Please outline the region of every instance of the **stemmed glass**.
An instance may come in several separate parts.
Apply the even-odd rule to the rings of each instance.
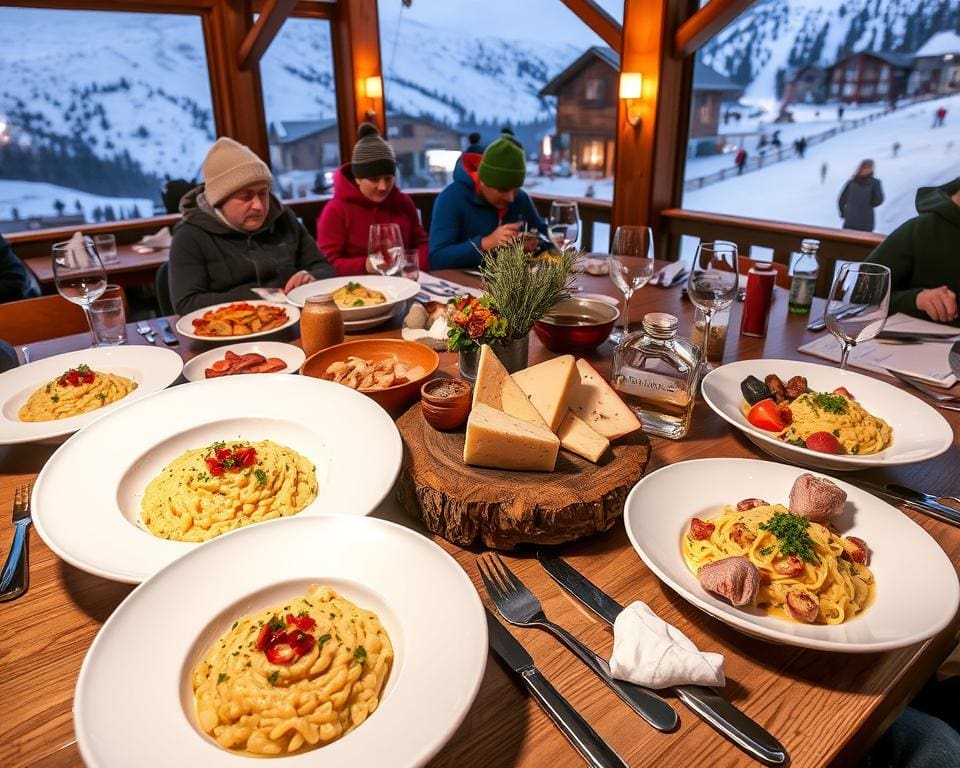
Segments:
[[[688,296],[704,315],[703,348],[702,358],[705,366],[710,367],[706,362],[707,350],[711,334],[711,325],[714,315],[732,304],[737,294],[739,285],[738,266],[738,248],[735,243],[725,241],[701,242],[698,247],[688,280]]]
[[[888,314],[890,297],[891,275],[890,269],[884,265],[871,263],[843,264],[834,282],[829,295],[824,317],[827,329],[840,341],[842,348],[840,368],[845,369],[850,349],[857,344],[874,338],[882,329]]]
[[[90,309],[90,305],[105,292],[107,285],[107,275],[98,253],[91,238],[85,237],[81,240],[74,240],[56,243],[52,246],[53,268],[55,281],[58,291],[62,297],[82,307],[84,311],[91,329],[91,333],[95,333]]]
[[[564,250],[572,245],[577,241],[579,234],[579,214],[577,202],[568,201],[554,201],[551,205],[548,227],[550,240],[559,250]]]
[[[369,233],[368,254],[372,265],[381,275],[396,275],[400,270],[403,258],[403,243],[399,225],[395,223],[371,224]]]
[[[609,272],[611,279],[624,296],[622,319],[623,330],[615,329],[609,338],[615,343],[621,342],[629,331],[629,303],[635,291],[644,286],[651,278],[654,273],[654,249],[652,228],[644,226],[621,226],[615,231],[609,261]]]

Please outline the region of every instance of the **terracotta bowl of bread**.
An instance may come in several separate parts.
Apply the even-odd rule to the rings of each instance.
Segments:
[[[339,344],[320,351],[307,358],[300,370],[302,375],[333,381],[355,389],[370,397],[388,411],[396,412],[406,408],[419,397],[421,384],[435,372],[439,365],[439,356],[435,351],[419,343],[397,339],[364,339]]]

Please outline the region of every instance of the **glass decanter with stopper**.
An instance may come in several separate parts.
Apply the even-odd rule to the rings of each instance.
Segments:
[[[682,438],[688,432],[695,399],[702,351],[686,339],[677,336],[678,321],[675,316],[664,313],[649,313],[643,319],[643,331],[630,334],[618,347],[614,355],[612,385],[641,421],[645,432],[672,439]]]

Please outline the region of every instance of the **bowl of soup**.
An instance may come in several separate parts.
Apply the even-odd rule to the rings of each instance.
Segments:
[[[534,332],[547,349],[556,353],[583,353],[595,348],[607,339],[620,313],[616,306],[598,298],[580,297],[571,297],[558,303],[543,317],[534,324]]]

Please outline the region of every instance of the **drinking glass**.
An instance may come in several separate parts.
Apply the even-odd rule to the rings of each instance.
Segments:
[[[100,234],[93,236],[94,245],[101,259],[104,264],[112,264],[119,263],[119,258],[117,250],[117,244],[115,235],[111,234]]]
[[[711,337],[711,326],[713,318],[718,312],[730,306],[736,297],[739,285],[738,266],[738,249],[735,243],[724,241],[701,242],[698,247],[688,280],[688,296],[695,305],[702,312],[704,319],[703,337],[705,341],[702,358],[707,367],[707,342]]]
[[[654,273],[654,249],[652,228],[644,226],[620,226],[615,230],[609,261],[609,270],[610,278],[624,296],[622,319],[622,329],[614,329],[609,338],[615,343],[622,341],[629,331],[629,303],[635,291],[644,286],[651,278]]]
[[[890,297],[891,275],[890,269],[884,265],[871,263],[851,263],[842,266],[834,282],[829,295],[824,317],[827,329],[840,341],[842,348],[840,368],[845,369],[850,349],[857,344],[874,338],[882,329],[888,314]]]
[[[368,252],[371,264],[381,275],[395,275],[400,271],[403,255],[403,244],[399,225],[394,223],[374,224],[370,225]]]
[[[112,346],[127,343],[127,334],[123,290],[119,285],[108,285],[103,293],[89,305],[89,317],[94,339],[94,346]]]
[[[400,276],[415,281],[419,279],[420,270],[419,269],[419,251],[416,249],[404,249],[400,271]]]
[[[579,236],[579,215],[577,203],[570,201],[554,201],[551,205],[548,228],[549,238],[558,249],[565,250],[576,242]]]
[[[90,304],[105,292],[107,285],[106,272],[92,240],[88,236],[81,239],[55,243],[52,247],[53,269],[56,286],[61,296],[83,308],[92,332],[96,332],[90,314]]]

